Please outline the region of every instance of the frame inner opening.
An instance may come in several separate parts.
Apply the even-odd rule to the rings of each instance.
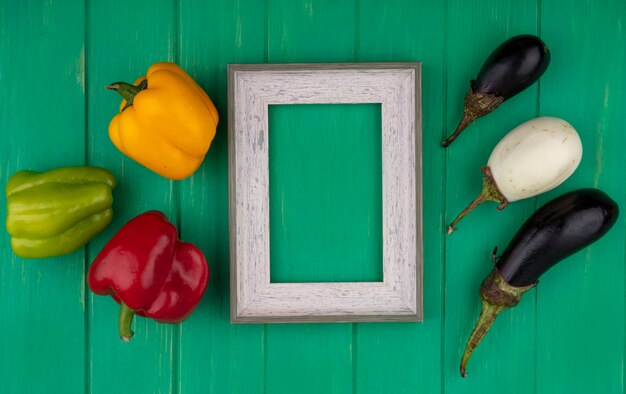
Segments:
[[[383,282],[382,213],[382,159],[381,104],[325,104],[269,105],[269,195],[270,217],[270,282],[275,283],[334,282]]]

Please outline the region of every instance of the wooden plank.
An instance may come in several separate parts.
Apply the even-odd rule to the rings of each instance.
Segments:
[[[89,164],[109,168],[118,179],[114,209],[114,219],[111,225],[98,240],[89,246],[88,257],[91,262],[103,246],[123,224],[140,213],[153,209],[163,211],[174,224],[177,220],[177,206],[174,183],[152,172],[119,152],[109,139],[107,130],[109,121],[119,109],[120,97],[102,88],[106,85],[118,81],[134,82],[154,62],[172,60],[174,52],[175,22],[173,18],[173,3],[155,5],[148,1],[129,2],[112,1],[108,2],[90,2],[87,14],[87,112],[89,137],[87,157]],[[135,336],[128,345],[119,339],[116,326],[119,307],[110,297],[101,297],[89,292],[89,352],[87,360],[90,372],[88,389],[95,393],[126,392],[165,392],[172,391],[177,380],[176,368],[178,352],[174,338],[175,326],[157,323],[147,318],[135,317],[133,325]]]
[[[571,123],[579,132],[583,146],[583,157],[578,169],[562,187],[539,199],[542,204],[569,190],[585,187],[596,187],[606,192],[620,205],[622,216],[606,236],[588,248],[562,262],[543,276],[537,289],[537,393],[601,392],[606,393],[622,393],[624,388],[624,262],[626,233],[623,210],[626,205],[625,163],[623,150],[626,140],[622,131],[626,121],[626,93],[623,75],[626,64],[626,3],[593,1],[584,4],[561,1],[542,2],[542,34],[553,49],[552,63],[541,85],[541,114],[561,117]],[[568,7],[569,18],[564,22],[560,19],[564,7]]]
[[[304,325],[269,325],[267,331],[267,363],[266,392],[271,393],[337,393],[350,392],[353,386],[352,371],[352,324],[326,325]],[[313,0],[299,3],[281,0],[270,0],[268,4],[268,24],[269,28],[268,45],[268,62],[273,63],[296,62],[349,62],[354,60],[355,18],[355,1],[337,2],[325,0]],[[315,110],[305,110],[293,107],[284,118],[285,125],[305,127],[303,122],[318,123],[320,127],[326,127],[338,134],[339,130],[331,129],[329,123],[315,117]],[[297,263],[297,254],[292,261],[293,267],[289,267],[294,276],[307,276],[308,269]],[[322,261],[318,263],[319,271],[328,272],[334,270],[332,262]],[[270,220],[280,220],[277,207],[270,206]],[[329,153],[319,152],[320,159],[332,158]],[[283,191],[270,189],[270,193],[280,196]],[[270,140],[273,132],[282,132],[270,125]],[[325,115],[323,109],[318,109],[320,117]]]
[[[26,169],[44,171],[57,167],[84,164],[85,135],[84,128],[84,8],[82,3],[30,1],[28,2],[0,2],[0,129],[2,133],[0,147],[0,183],[4,186],[9,176],[17,171]],[[85,269],[84,248],[64,257],[45,259],[20,259],[11,252],[8,235],[4,230],[1,240],[2,259],[0,265],[0,303],[3,315],[0,330],[0,391],[8,393],[27,392],[37,393],[48,391],[51,381],[60,392],[80,392],[84,389],[85,311],[85,298],[83,277]],[[0,216],[6,216],[6,200],[4,190],[0,194]],[[68,25],[68,19],[77,21]]]
[[[203,300],[190,319],[181,326],[180,366],[179,377],[180,392],[239,393],[261,393],[264,389],[265,328],[261,325],[245,326],[230,326],[229,289],[228,161],[227,130],[227,63],[257,63],[265,61],[266,41],[266,2],[242,0],[234,2],[214,1],[186,1],[181,3],[180,16],[180,50],[178,57],[181,65],[207,92],[218,109],[220,119],[215,139],[203,164],[192,177],[181,182],[181,233],[185,240],[195,243],[206,255],[211,271],[211,277]]]
[[[459,363],[467,340],[480,312],[481,304],[478,292],[480,284],[492,269],[491,254],[494,246],[505,247],[517,229],[534,209],[534,201],[530,199],[513,203],[502,212],[496,211],[496,203],[486,203],[461,221],[457,230],[446,238],[445,289],[443,372],[445,393],[478,392],[488,393],[501,391],[504,386],[510,393],[527,393],[535,387],[534,359],[535,355],[535,301],[533,292],[527,293],[516,308],[502,313],[470,360],[466,379],[460,378]],[[537,34],[537,4],[533,2],[500,1],[470,1],[453,1],[448,4],[447,37],[447,89],[445,133],[449,135],[455,128],[462,114],[463,98],[469,87],[469,80],[475,77],[486,58],[505,39],[523,33]],[[519,124],[537,115],[538,86],[535,85],[504,103],[495,111],[471,125],[446,151],[447,170],[446,179],[446,222],[450,222],[480,191],[482,183],[480,166],[485,165],[494,146],[506,133]]]
[[[353,367],[356,392],[379,393],[439,392],[442,386],[441,377],[441,346],[443,250],[444,225],[443,221],[444,151],[438,147],[442,136],[444,76],[445,67],[444,52],[445,48],[444,31],[444,2],[426,2],[419,4],[409,1],[381,2],[369,0],[358,2],[356,52],[358,61],[422,61],[423,111],[423,160],[424,296],[424,323],[409,323],[357,324],[354,333],[353,347],[356,358]]]

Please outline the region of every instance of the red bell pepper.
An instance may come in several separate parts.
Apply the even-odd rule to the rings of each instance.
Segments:
[[[104,247],[98,255],[89,269],[88,282],[90,289],[95,293],[101,295],[111,295],[113,299],[121,305],[118,323],[120,338],[127,342],[133,337],[131,325],[134,314],[166,323],[178,323],[186,319],[193,311],[200,301],[207,286],[209,271],[205,257],[196,246],[178,240],[178,232],[175,226],[169,222],[163,213],[156,211],[149,211],[134,218],[124,225]]]

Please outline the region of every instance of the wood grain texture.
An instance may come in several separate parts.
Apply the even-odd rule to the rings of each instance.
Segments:
[[[314,324],[310,325],[268,325],[265,391],[269,393],[288,394],[297,391],[304,393],[335,392],[350,392],[354,390],[353,371],[355,367],[354,325],[348,324],[326,325]],[[355,13],[356,1],[352,0],[339,2],[320,0],[297,2],[286,0],[268,0],[268,23],[267,62],[274,63],[297,62],[354,62],[354,42],[358,21]],[[301,113],[296,106],[287,120],[297,125]],[[319,270],[332,271],[333,261],[318,261]],[[358,114],[346,114],[345,122],[356,121]],[[296,263],[293,267],[295,274],[303,270]],[[295,342],[306,346],[306,348],[292,346]],[[288,365],[288,374],[284,373]],[[307,349],[304,354],[300,349]]]
[[[445,52],[445,2],[415,2],[410,0],[387,2],[360,0],[357,6],[358,24],[357,28],[356,51],[357,60],[365,62],[422,60],[423,82],[423,149],[424,221],[424,320],[422,324],[399,323],[362,323],[354,325],[352,346],[356,359],[353,366],[355,391],[359,393],[415,393],[443,392],[443,379],[441,368],[443,279],[443,246],[444,234],[443,209],[445,196],[444,189],[444,150],[433,148],[439,144],[443,131]]]
[[[119,109],[121,97],[103,87],[116,81],[134,82],[138,77],[144,75],[148,67],[156,61],[173,60],[175,35],[172,2],[154,8],[149,1],[131,2],[115,1],[106,3],[92,2],[88,11],[86,52],[88,140],[86,154],[88,164],[108,168],[116,177],[119,185],[114,192],[114,217],[110,226],[96,239],[88,244],[87,260],[91,262],[104,245],[122,225],[137,215],[152,209],[161,210],[174,224],[179,219],[175,183],[153,173],[115,149],[108,137],[108,122]],[[135,317],[133,327],[136,336],[127,345],[118,339],[117,324],[119,305],[109,297],[98,296],[89,291],[87,299],[88,353],[86,359],[89,367],[88,390],[93,393],[144,391],[147,383],[150,392],[171,392],[176,384],[177,350],[175,346],[178,327],[159,323],[147,318]],[[131,24],[128,17],[132,15],[143,15]],[[124,25],[125,29],[111,29],[119,25]],[[111,61],[112,56],[119,60]]]
[[[536,371],[527,367],[535,362],[535,301],[533,292],[526,293],[517,308],[503,312],[472,357],[467,370],[468,378],[462,379],[459,375],[460,358],[481,306],[478,290],[481,282],[492,269],[491,252],[496,244],[502,250],[520,225],[534,210],[534,200],[524,200],[513,203],[502,212],[496,211],[494,204],[488,203],[468,215],[453,234],[446,238],[446,289],[444,375],[447,392],[475,392],[481,390],[487,380],[494,387],[505,386],[510,393],[527,393],[535,389]],[[448,109],[447,130],[453,130],[462,115],[463,96],[469,84],[488,55],[504,38],[523,33],[538,33],[538,5],[530,2],[494,2],[474,1],[468,4],[453,3],[448,23],[456,29],[448,37],[448,51],[463,62],[448,62]],[[448,223],[479,193],[482,181],[479,167],[485,164],[493,147],[509,131],[521,123],[537,115],[538,84],[533,86],[504,103],[491,114],[474,122],[447,151],[446,215]],[[472,36],[473,46],[467,46],[461,36]]]
[[[4,187],[8,178],[15,172],[21,170],[46,171],[59,166],[83,165],[85,161],[84,38],[85,9],[81,4],[30,1],[18,3],[0,2],[0,157],[0,181]],[[85,385],[85,294],[84,279],[85,269],[84,248],[64,257],[48,259],[23,259],[15,256],[11,251],[8,234],[4,231],[1,242],[2,257],[0,261],[0,309],[2,313],[0,328],[0,391],[7,393],[44,393],[53,381],[59,392],[81,392]],[[3,220],[6,214],[6,199],[3,191],[0,200]],[[77,23],[67,24],[66,18],[72,18]]]
[[[626,81],[623,76],[626,65],[626,3],[615,4],[608,10],[603,2],[593,1],[573,6],[559,0],[543,4],[541,25],[544,37],[551,42],[554,54],[549,74],[542,81],[539,100],[541,114],[561,117],[569,120],[579,133],[583,146],[583,156],[578,169],[567,182],[557,189],[539,197],[539,203],[543,204],[569,190],[586,187],[597,187],[604,191],[620,205],[621,215],[613,229],[597,242],[556,266],[542,277],[537,290],[537,393],[595,392],[620,393],[624,391],[623,371],[624,365],[624,263],[626,228],[624,220],[626,188],[623,169],[626,163],[623,149],[626,139],[622,131],[626,122]],[[571,8],[572,18],[556,24],[557,16],[565,5]]]
[[[289,322],[292,317],[296,321],[355,321],[422,320],[422,251],[421,216],[421,71],[419,63],[363,64],[333,64],[263,65],[229,66],[229,115],[230,127],[229,131],[231,211],[231,321],[237,323]],[[269,141],[269,120],[269,104],[331,104],[336,103],[381,103],[382,157],[382,216],[383,282],[270,284]]]
[[[30,1],[0,3],[0,184],[20,168],[43,170],[64,165],[90,164],[109,168],[121,181],[114,192],[114,222],[81,252],[49,260],[22,260],[11,254],[7,232],[0,238],[3,256],[0,266],[0,393],[154,392],[191,393],[496,393],[624,393],[624,262],[626,231],[623,217],[602,240],[553,268],[516,308],[502,314],[471,360],[465,381],[458,376],[459,357],[479,310],[478,285],[491,268],[490,253],[494,245],[504,247],[523,220],[546,201],[574,188],[596,186],[626,207],[624,140],[626,13],[623,0],[564,2],[559,0],[509,1],[481,0],[461,1],[285,0],[183,0],[148,2]],[[391,323],[233,325],[229,324],[229,279],[227,109],[227,64],[305,62],[400,62],[423,61],[424,225],[424,323]],[[126,347],[116,336],[117,305],[109,298],[92,296],[84,281],[85,270],[103,245],[123,223],[143,210],[161,209],[180,226],[182,239],[196,243],[207,256],[211,270],[210,286],[195,313],[184,324],[170,327],[139,318],[135,323],[136,338]],[[107,136],[107,124],[118,108],[119,98],[101,87],[116,80],[134,81],[153,61],[176,60],[209,93],[221,115],[216,138],[202,166],[190,179],[170,183],[118,153]],[[480,168],[499,139],[511,128],[537,115],[560,116],[575,125],[583,142],[583,161],[570,180],[539,199],[514,202],[501,213],[488,204],[468,216],[451,237],[444,237],[447,223],[480,190]],[[446,151],[438,143],[457,125],[466,88],[489,52],[505,39],[519,33],[538,33],[552,50],[552,62],[542,80],[486,117],[479,119]],[[319,122],[332,138],[350,146],[341,132],[371,119],[372,112],[358,106],[335,122]],[[280,131],[299,131],[306,119],[328,115],[323,107],[305,112],[295,106],[281,116]],[[288,263],[289,275],[305,277],[314,270],[335,273],[333,263],[325,260],[310,268]],[[356,158],[357,145],[340,160],[320,154],[328,168]],[[345,267],[347,271],[371,275],[369,267]],[[4,195],[0,195],[0,218],[6,214]],[[330,274],[329,281],[347,278]],[[291,175],[297,167],[282,169]]]
[[[200,169],[191,177],[181,183],[181,235],[185,240],[195,243],[206,255],[211,272],[210,281],[202,301],[191,319],[183,324],[181,330],[178,393],[264,393],[266,345],[266,328],[262,325],[234,326],[230,324],[229,275],[228,176],[227,63],[257,63],[265,61],[265,46],[267,23],[266,2],[251,0],[227,1],[207,1],[181,1],[179,13],[179,58],[182,66],[211,97],[220,115],[216,137]]]
[[[467,367],[467,378],[461,378],[459,372],[460,359],[481,307],[479,285],[492,269],[491,252],[496,244],[502,250],[522,223],[534,211],[534,200],[521,200],[511,204],[504,211],[497,211],[495,203],[489,202],[478,208],[459,223],[457,231],[446,237],[445,268],[445,289],[443,371],[445,391],[449,393],[481,392],[488,381],[491,387],[506,387],[509,393],[526,393],[534,391],[536,370],[527,367],[535,363],[535,301],[533,292],[528,292],[517,307],[502,313],[473,355]],[[449,1],[448,25],[452,28],[447,37],[447,110],[445,127],[447,136],[455,128],[462,114],[463,100],[471,79],[475,77],[489,53],[508,37],[523,33],[537,33],[538,14],[537,4],[530,2],[504,1],[495,2],[477,0],[468,2]],[[446,151],[446,219],[448,223],[480,192],[482,181],[480,167],[486,163],[490,153],[500,139],[513,128],[536,115],[538,86],[536,84],[507,101],[489,115],[475,121]],[[549,78],[550,68],[544,77]]]

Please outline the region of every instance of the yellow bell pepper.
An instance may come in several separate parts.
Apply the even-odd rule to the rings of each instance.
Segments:
[[[195,81],[176,64],[163,62],[153,64],[148,70],[145,77],[141,77],[132,85],[121,81],[105,87],[119,93],[124,99],[121,104],[119,113],[112,118],[109,127],[109,136],[115,146],[124,154],[160,175],[173,180],[179,180],[190,176],[198,169],[210,147],[215,134],[218,121],[218,113],[210,98]]]

